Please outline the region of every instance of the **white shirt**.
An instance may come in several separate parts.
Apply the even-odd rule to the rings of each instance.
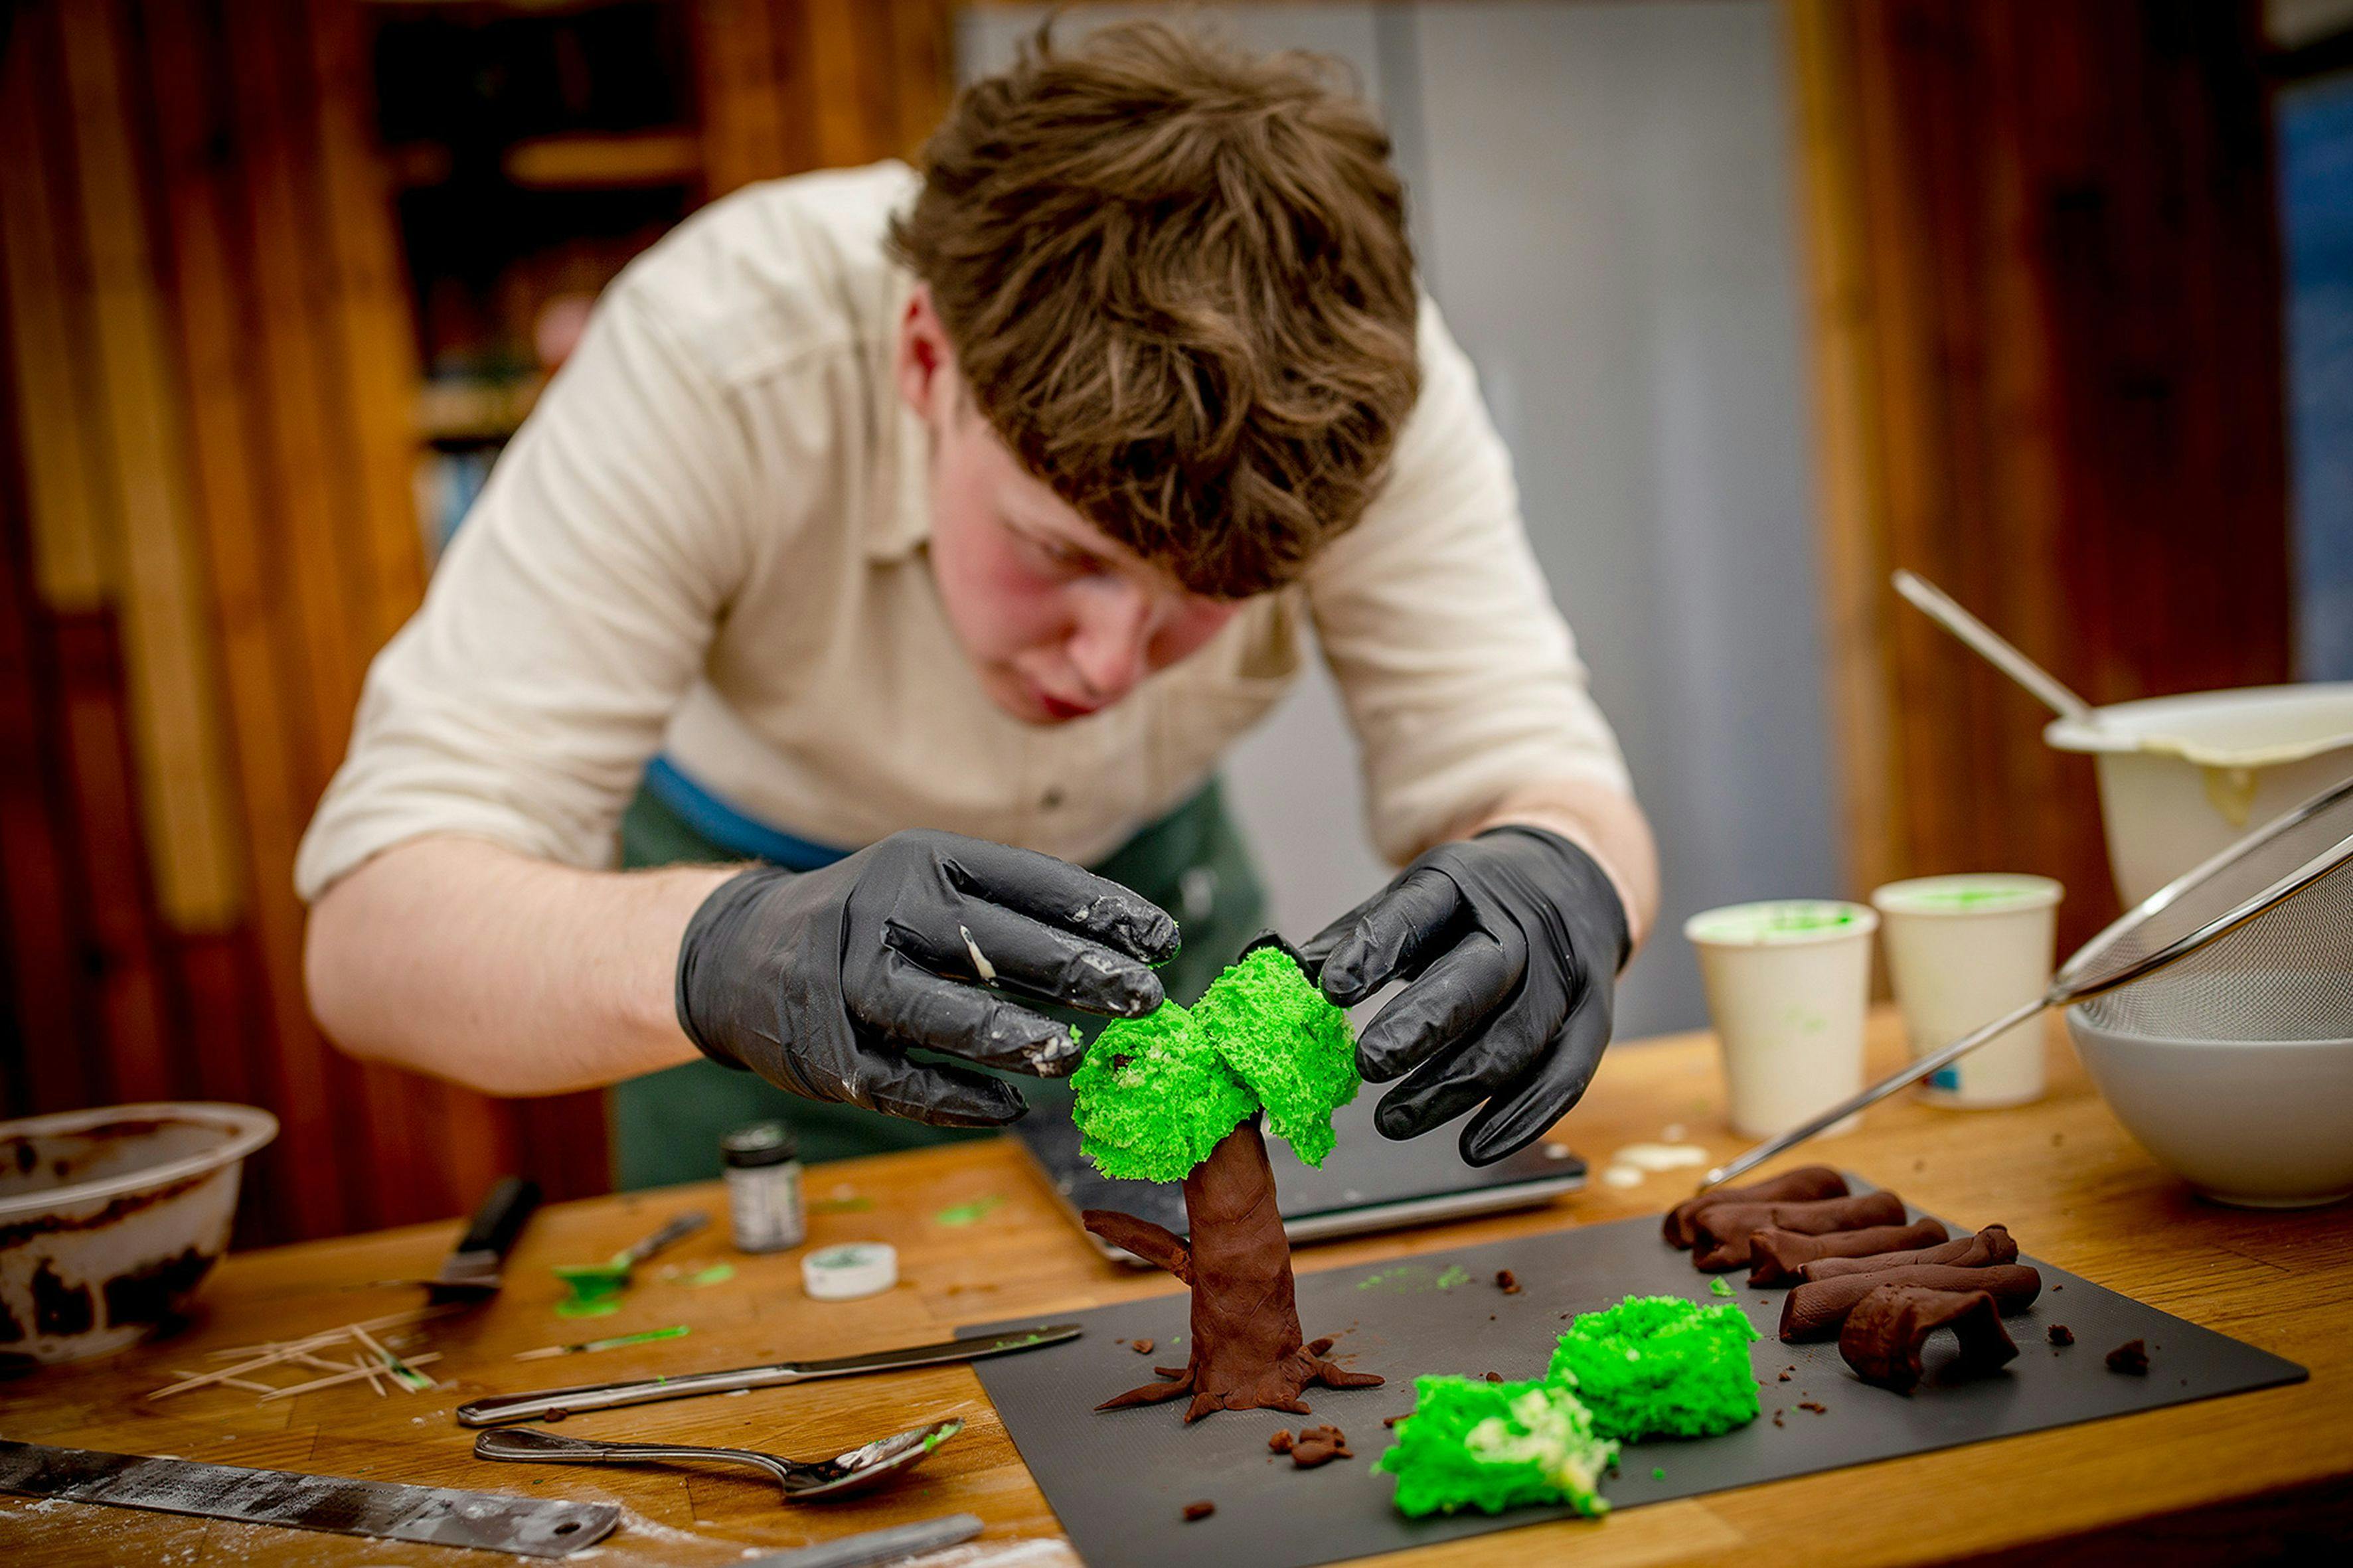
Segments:
[[[885,219],[916,190],[913,172],[892,163],[756,184],[705,209],[632,264],[604,295],[582,342],[504,455],[435,574],[424,605],[372,664],[348,753],[302,841],[295,877],[307,900],[377,852],[421,835],[462,834],[582,868],[615,864],[619,817],[657,752],[730,806],[795,837],[847,849],[922,825],[1095,862],[1190,795],[1295,677],[1311,619],[1360,742],[1368,819],[1377,848],[1400,863],[1517,787],[1577,780],[1631,796],[1623,763],[1525,537],[1507,456],[1481,403],[1471,366],[1426,300],[1418,328],[1424,382],[1382,491],[1359,522],[1324,550],[1296,585],[1250,601],[1208,645],[1102,712],[1056,727],[1026,725],[988,700],[945,619],[927,559],[926,428],[898,399],[891,365],[911,278],[884,253]]]

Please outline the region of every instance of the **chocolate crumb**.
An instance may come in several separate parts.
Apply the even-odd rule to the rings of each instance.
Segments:
[[[2105,1365],[2110,1372],[2123,1374],[2146,1376],[2148,1372],[2150,1363],[2145,1342],[2136,1338],[2108,1352],[2105,1357]]]
[[[1827,1414],[1827,1407],[1819,1402],[1810,1400],[1799,1401],[1799,1408],[1805,1409],[1817,1414]]]
[[[1491,1312],[1489,1321],[1499,1321],[1498,1316]]]
[[[1295,1467],[1303,1469],[1317,1468],[1336,1458],[1354,1458],[1344,1433],[1338,1427],[1327,1424],[1303,1427],[1290,1453]]]
[[[1186,1504],[1182,1511],[1185,1522],[1194,1522],[1208,1518],[1216,1512],[1216,1506],[1213,1501],[1203,1500]]]
[[[1511,1269],[1499,1269],[1495,1276],[1495,1283],[1504,1293],[1508,1295],[1521,1293],[1524,1288]]]
[[[2059,1347],[2070,1346],[2074,1343],[2075,1338],[2071,1330],[2066,1325],[2054,1323],[2047,1329],[2047,1339],[2052,1345]]]
[[[1785,1371],[1778,1374],[1777,1381],[1783,1382],[1787,1382],[1790,1380],[1791,1373]]]
[[[1383,1426],[1388,1428],[1394,1428],[1399,1421],[1405,1418],[1409,1412],[1398,1415],[1393,1415],[1383,1418]]]
[[[1505,1381],[1500,1373],[1491,1370],[1484,1374],[1486,1381],[1492,1384],[1500,1384]]]
[[[1784,1427],[1783,1410],[1778,1409],[1773,1412],[1771,1418],[1772,1424],[1777,1427]]]
[[[1136,1353],[1145,1355],[1151,1354],[1155,1347],[1155,1342],[1148,1338],[1140,1338],[1130,1342],[1131,1347]]]
[[[1294,1445],[1294,1436],[1287,1429],[1279,1429],[1268,1438],[1268,1448],[1277,1454],[1286,1454],[1292,1451]]]

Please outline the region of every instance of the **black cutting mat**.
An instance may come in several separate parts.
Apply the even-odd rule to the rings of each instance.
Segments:
[[[1944,1384],[1936,1376],[1951,1338],[1940,1335],[1929,1352],[1930,1381],[1910,1398],[1859,1383],[1831,1343],[1784,1345],[1774,1336],[1785,1291],[1746,1289],[1744,1274],[1701,1276],[1651,1216],[1470,1247],[1436,1250],[1386,1266],[1302,1273],[1296,1284],[1305,1334],[1337,1334],[1344,1364],[1385,1375],[1387,1386],[1358,1391],[1309,1390],[1313,1417],[1228,1410],[1183,1426],[1183,1402],[1102,1413],[1091,1406],[1184,1361],[1187,1296],[1182,1293],[1080,1313],[1080,1340],[975,1365],[986,1390],[1080,1555],[1091,1568],[1154,1568],[1214,1561],[1297,1568],[1565,1517],[1566,1509],[1408,1521],[1390,1507],[1391,1479],[1370,1468],[1391,1441],[1382,1418],[1410,1409],[1412,1377],[1440,1372],[1522,1379],[1542,1374],[1567,1316],[1609,1305],[1630,1294],[1671,1294],[1711,1303],[1710,1279],[1725,1278],[1762,1337],[1751,1349],[1765,1413],[1751,1426],[1713,1439],[1628,1445],[1602,1492],[1617,1510],[2303,1380],[2306,1369],[2026,1257],[2043,1275],[2043,1293],[2030,1311],[2004,1320],[2021,1355],[2001,1375]],[[1339,1425],[1357,1457],[1302,1472],[1264,1447],[1271,1432],[1313,1421]],[[2105,1352],[2136,1337],[2147,1341],[2152,1363],[2146,1378],[2107,1372]],[[2045,1340],[2050,1324],[2067,1324],[2078,1342],[2056,1351]],[[1185,1524],[1181,1510],[1195,1500],[1216,1503],[1212,1518]],[[1525,1289],[1507,1296],[1493,1281],[1508,1268]],[[1141,1337],[1157,1342],[1148,1357],[1118,1342]]]

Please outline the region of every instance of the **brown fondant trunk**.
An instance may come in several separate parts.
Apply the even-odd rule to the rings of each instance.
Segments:
[[[1098,1406],[1109,1409],[1192,1395],[1187,1423],[1217,1409],[1272,1408],[1301,1414],[1310,1411],[1300,1396],[1311,1384],[1343,1388],[1377,1385],[1378,1375],[1347,1372],[1323,1359],[1331,1339],[1303,1342],[1289,1251],[1257,1116],[1230,1131],[1184,1182],[1190,1243],[1149,1222],[1110,1211],[1090,1210],[1084,1216],[1089,1230],[1171,1272],[1191,1287],[1189,1360],[1183,1368],[1155,1368],[1166,1381],[1132,1390]]]

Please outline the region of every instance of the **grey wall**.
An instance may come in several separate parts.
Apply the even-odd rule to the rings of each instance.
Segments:
[[[1213,23],[1250,47],[1314,47],[1350,61],[1390,125],[1413,195],[1415,236],[1427,282],[1472,359],[1516,466],[1530,535],[1620,734],[1662,846],[1666,905],[1621,994],[1621,1035],[1697,1026],[1705,1014],[1681,921],[1695,910],[1746,898],[1833,893],[1841,885],[1834,848],[1809,471],[1788,95],[1778,6],[1754,3],[1294,5],[1217,7]],[[1286,931],[1302,936],[1383,880],[1356,819],[1328,805],[1356,793],[1353,743],[1320,669],[1235,754],[1229,775]],[[969,74],[1002,63],[1042,13],[992,8],[965,13],[961,61]]]

